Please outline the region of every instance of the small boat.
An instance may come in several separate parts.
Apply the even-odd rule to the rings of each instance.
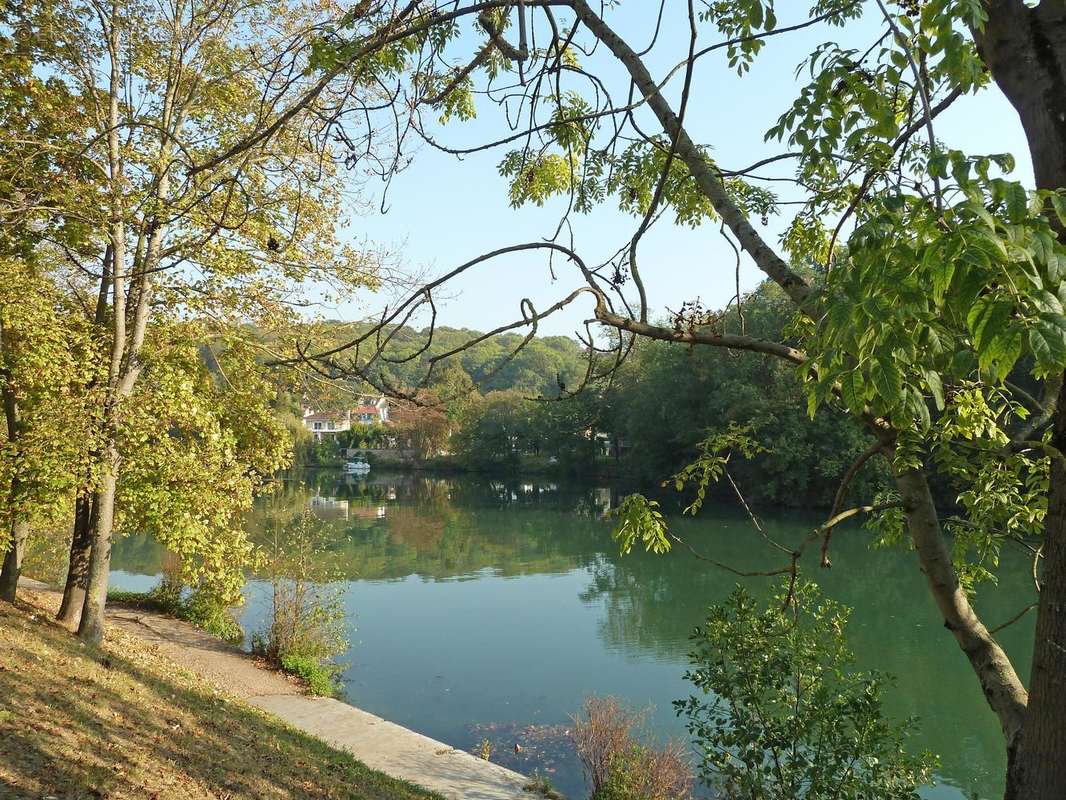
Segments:
[[[347,474],[367,474],[370,470],[370,466],[366,461],[358,460],[354,460],[345,462],[344,471]]]

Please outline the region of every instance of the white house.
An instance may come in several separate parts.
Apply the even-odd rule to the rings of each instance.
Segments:
[[[320,439],[325,435],[332,435],[351,429],[352,411],[334,412],[317,412],[310,409],[305,409],[303,420],[304,427],[311,431],[316,439]]]
[[[359,399],[359,405],[351,412],[353,420],[363,424],[387,424],[389,420],[389,401],[383,396],[376,397],[370,396],[364,396]]]
[[[353,423],[368,425],[389,423],[389,401],[384,397],[363,396],[359,398],[359,404],[353,409],[342,411],[315,411],[309,408],[304,410],[303,425],[318,439],[325,435],[330,435],[350,430]]]

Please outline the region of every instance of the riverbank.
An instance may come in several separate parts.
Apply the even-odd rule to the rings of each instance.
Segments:
[[[11,788],[14,797],[200,798],[345,798],[372,800],[500,799],[524,797],[525,777],[463,753],[337,701],[304,696],[295,682],[260,667],[242,652],[180,620],[121,607],[110,610],[108,636],[100,650],[86,647],[51,620],[56,605],[54,593],[21,590],[19,606],[0,604],[0,785]]]
[[[394,473],[419,473],[437,477],[450,477],[471,476],[508,479],[527,477],[605,481],[623,481],[634,483],[638,477],[631,462],[620,462],[613,459],[600,459],[590,464],[554,460],[548,456],[523,455],[509,461],[487,462],[474,462],[452,455],[444,455],[427,458],[400,456],[393,451],[363,450],[364,455],[371,468],[371,477],[375,471]],[[337,458],[298,462],[292,466],[293,471],[310,470],[342,470],[348,458],[339,455]]]

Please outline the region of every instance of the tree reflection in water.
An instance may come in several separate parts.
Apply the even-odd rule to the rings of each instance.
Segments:
[[[528,727],[566,725],[586,693],[621,694],[639,707],[652,703],[660,709],[654,720],[666,733],[680,732],[669,703],[687,690],[680,677],[685,668],[689,634],[709,605],[727,597],[737,579],[679,551],[664,556],[618,555],[603,514],[619,502],[618,488],[542,479],[441,478],[373,473],[363,481],[324,471],[293,476],[248,515],[247,525],[255,538],[311,507],[325,530],[326,556],[348,582],[347,602],[364,638],[347,657],[352,701],[466,750],[476,746],[490,725],[508,735]],[[936,796],[958,800],[966,795],[947,787],[950,783],[987,798],[1001,793],[999,733],[959,654],[947,646],[911,553],[899,550],[870,551],[860,527],[842,529],[834,544],[834,569],[819,570],[816,552],[803,567],[830,596],[855,608],[848,636],[862,668],[878,668],[898,677],[887,698],[893,716],[921,716],[919,746],[941,753],[945,783]],[[765,568],[769,555],[740,508],[709,507],[696,519],[675,520],[675,530],[699,549],[741,569]],[[1028,564],[1006,555],[998,591],[977,599],[983,615],[992,620],[1009,619],[1028,595]],[[116,585],[160,572],[160,551],[153,543],[131,536],[115,546]],[[761,518],[774,539],[785,542],[802,539],[820,517],[762,509]],[[1032,620],[1023,620],[999,636],[1025,672],[1024,645]],[[565,789],[581,782],[560,757],[556,784]],[[746,581],[753,593],[770,589],[764,578]],[[251,591],[246,620],[258,614]],[[500,740],[497,753],[511,746]]]

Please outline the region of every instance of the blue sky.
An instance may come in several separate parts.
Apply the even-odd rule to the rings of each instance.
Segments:
[[[356,240],[365,237],[396,252],[402,267],[438,274],[483,252],[510,244],[541,239],[552,234],[566,202],[514,210],[508,204],[506,183],[496,171],[506,147],[458,160],[422,145],[409,168],[397,176],[388,192],[387,213],[380,213],[381,184],[371,184],[365,189],[370,210],[351,218],[349,233]],[[764,143],[763,134],[790,105],[801,84],[792,79],[797,65],[817,44],[832,39],[864,48],[873,40],[876,8],[871,5],[866,20],[846,29],[818,27],[770,39],[749,74],[740,79],[727,66],[724,50],[704,58],[696,72],[687,125],[694,139],[711,147],[720,166],[737,169],[787,148],[776,143]],[[646,238],[639,253],[653,314],[699,297],[707,307],[721,306],[733,295],[734,256],[712,224],[698,229],[678,228],[666,217]],[[516,319],[521,298],[529,297],[538,309],[548,306],[580,284],[574,275],[562,270],[553,284],[543,256],[516,256],[485,264],[453,285],[441,312],[442,323],[485,330]],[[1013,110],[995,87],[960,100],[936,121],[936,136],[951,147],[973,153],[1013,152],[1018,164],[1015,176],[1029,184],[1033,183],[1024,136]],[[619,212],[611,201],[591,214],[572,217],[578,252],[588,261],[597,264],[628,240],[639,221]],[[646,60],[656,79],[684,56],[688,38],[684,2],[668,0],[661,44]],[[629,0],[608,15],[609,22],[630,42],[642,47],[649,41],[657,2]],[[454,146],[475,144],[506,131],[497,112],[483,103],[477,121],[451,124],[434,135]],[[331,317],[357,319],[379,310],[391,297],[365,292],[327,312]],[[628,86],[624,73],[604,52],[585,63],[605,79],[617,101],[624,100]],[[570,334],[590,312],[588,304],[542,325],[542,333]],[[807,4],[789,0],[778,3],[779,27],[805,20]],[[749,262],[742,267],[742,288],[751,289],[761,276]],[[775,243],[787,217],[772,218],[764,233]],[[720,38],[706,25],[699,44],[708,45]],[[760,172],[766,175],[789,175],[788,162],[779,169]],[[668,88],[675,98],[681,81],[675,78]]]

